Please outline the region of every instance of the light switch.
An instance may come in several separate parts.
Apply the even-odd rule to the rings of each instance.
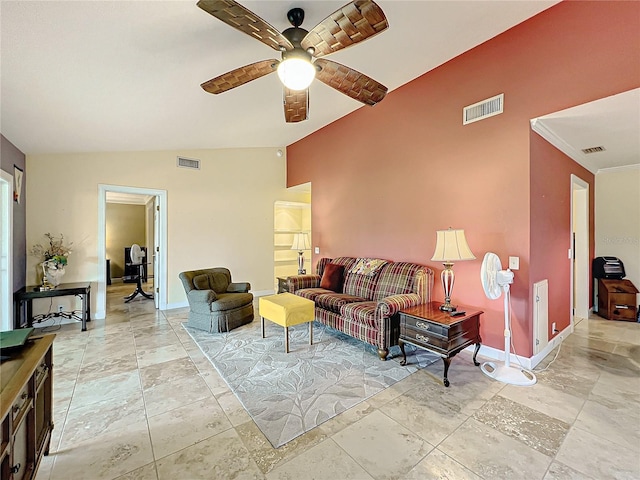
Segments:
[[[519,268],[519,257],[514,256],[510,256],[509,259],[509,269],[514,270],[518,270]]]
[[[316,246],[314,250],[315,254],[319,254],[320,252],[320,248]]]

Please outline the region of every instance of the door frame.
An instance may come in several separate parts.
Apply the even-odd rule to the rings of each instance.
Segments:
[[[589,203],[590,193],[589,184],[574,174],[571,174],[571,203],[570,226],[571,237],[570,242],[573,262],[570,271],[571,284],[570,293],[570,315],[571,325],[573,328],[576,314],[582,318],[588,318],[590,309],[589,282],[589,226],[590,220]]]
[[[13,273],[13,193],[14,189],[13,182],[13,175],[0,169],[0,243],[2,250],[0,253],[0,274],[0,330],[13,330]]]
[[[118,185],[98,184],[98,227],[97,250],[98,265],[106,266],[106,200],[107,192],[123,193],[155,196],[159,210],[157,243],[156,248],[157,268],[154,274],[154,285],[155,289],[154,296],[157,300],[156,305],[160,310],[167,310],[167,227],[167,191],[158,189],[131,187]],[[98,285],[96,301],[96,310],[95,317],[99,319],[106,317],[106,268],[98,268]]]

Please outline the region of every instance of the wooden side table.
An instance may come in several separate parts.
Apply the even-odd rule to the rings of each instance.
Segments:
[[[399,345],[403,354],[402,365],[406,365],[405,343],[409,343],[417,347],[425,349],[437,354],[444,360],[444,371],[443,380],[445,387],[449,387],[448,372],[451,360],[455,355],[468,346],[474,343],[476,344],[473,359],[474,365],[479,366],[476,357],[481,345],[481,339],[479,331],[481,311],[476,308],[468,306],[458,306],[458,311],[465,311],[463,315],[451,316],[449,312],[444,312],[439,309],[441,302],[430,302],[399,311],[400,321],[400,330]]]

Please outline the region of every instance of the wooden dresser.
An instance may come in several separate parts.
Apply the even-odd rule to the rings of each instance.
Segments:
[[[55,335],[46,335],[29,339],[23,347],[10,350],[10,359],[3,361],[0,366],[0,412],[2,420],[0,428],[0,479],[5,480],[21,480],[34,478],[42,456],[48,454],[53,425],[52,418],[52,349]]]
[[[637,321],[637,310],[636,297],[638,290],[631,281],[624,279],[598,279],[598,315],[609,320]]]

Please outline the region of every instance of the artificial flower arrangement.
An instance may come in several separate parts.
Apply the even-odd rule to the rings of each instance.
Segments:
[[[64,236],[61,234],[57,237],[47,232],[44,236],[49,240],[49,245],[45,246],[38,244],[34,245],[30,251],[30,254],[37,257],[44,257],[45,262],[49,268],[64,268],[67,264],[67,258],[71,251],[72,242],[65,245],[64,240]]]

